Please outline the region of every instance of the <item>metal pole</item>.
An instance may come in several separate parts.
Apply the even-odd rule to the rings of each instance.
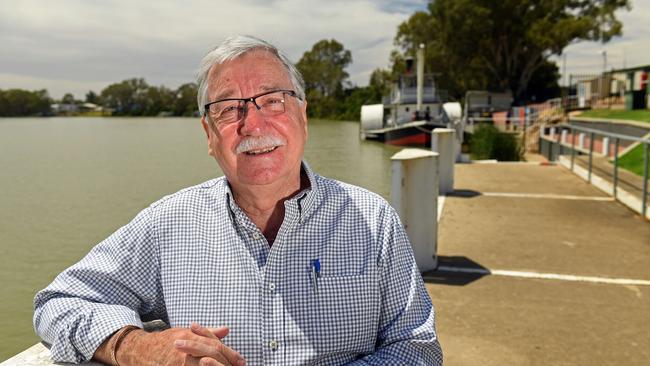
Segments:
[[[646,219],[647,205],[648,180],[649,177],[648,175],[649,153],[649,148],[650,144],[644,142],[644,169],[643,184],[642,207],[642,216]]]
[[[571,166],[571,171],[575,170],[574,169],[575,151],[575,145],[576,131],[573,127],[572,129],[572,147]]]
[[[425,45],[421,42],[417,51],[417,72],[416,77],[417,85],[416,83],[417,89],[417,100],[416,98],[417,105],[416,109],[418,114],[421,115],[423,112],[423,108],[422,104],[423,100],[424,70],[424,51]]]
[[[613,189],[613,195],[616,200],[617,198],[617,192],[618,172],[618,158],[619,142],[619,138],[616,138],[615,141],[614,162],[614,168]]]
[[[527,112],[526,115],[524,119],[522,144],[523,144],[524,155],[527,151],[526,139],[527,129],[528,119],[529,117]]]
[[[588,182],[591,183],[592,168],[593,160],[593,154],[594,138],[594,134],[592,131],[590,134],[590,143],[589,158],[588,177]]]

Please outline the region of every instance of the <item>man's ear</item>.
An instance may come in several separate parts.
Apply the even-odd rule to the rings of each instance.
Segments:
[[[304,122],[304,126],[305,138],[309,137],[308,136],[308,129],[307,106],[307,100],[303,101],[301,108],[302,117]]]
[[[206,134],[206,138],[208,138],[208,140],[210,136],[209,134],[210,124],[206,121],[206,117],[205,115],[201,118],[201,122],[203,127]]]
[[[206,134],[208,149],[208,153],[210,156],[214,156],[214,153],[212,149],[212,145],[211,141],[214,136],[213,134],[211,137],[211,124],[207,120],[205,116],[204,115],[201,119],[201,121],[202,125]]]
[[[308,104],[306,100],[305,99],[302,103],[302,111],[301,111],[303,115],[303,118],[306,122],[307,120],[307,104]]]

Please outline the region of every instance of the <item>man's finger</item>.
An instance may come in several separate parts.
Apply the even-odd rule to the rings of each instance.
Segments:
[[[199,366],[226,366],[212,358],[208,357],[204,357],[199,360]]]
[[[229,328],[224,326],[214,328],[210,328],[204,327],[196,323],[192,323],[190,327],[193,333],[210,338],[215,338],[222,339],[226,337],[229,333]]]
[[[190,326],[191,331],[195,334],[209,338],[213,339],[217,338],[217,336],[207,328],[202,326],[197,323],[192,323]]]
[[[221,362],[225,365],[231,365],[242,366],[246,364],[245,359],[237,352],[223,344],[217,338],[212,342],[208,343],[190,340],[177,340],[174,344],[178,350],[188,354],[194,357],[210,357]]]
[[[229,333],[229,328],[224,326],[220,326],[222,327],[212,328],[208,328],[212,334],[213,333],[217,338],[221,339],[225,338]]]
[[[228,348],[221,343],[213,344],[190,340],[177,340],[173,343],[176,349],[196,358],[210,357],[228,366],[233,365],[239,365],[236,363],[231,363],[225,356],[222,351]]]

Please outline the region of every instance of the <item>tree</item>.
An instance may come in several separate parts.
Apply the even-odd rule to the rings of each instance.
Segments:
[[[75,104],[75,99],[72,93],[65,93],[61,101],[62,104]]]
[[[372,102],[380,103],[383,97],[389,95],[392,86],[392,82],[394,78],[392,74],[389,70],[381,69],[377,69],[373,70],[369,80],[369,87],[372,92]]]
[[[337,114],[336,110],[340,101],[343,96],[344,87],[348,85],[347,79],[349,75],[345,70],[352,61],[351,51],[345,49],[342,44],[333,39],[331,40],[322,40],[316,43],[310,51],[306,51],[296,65],[302,74],[305,82],[307,97],[309,104],[308,112],[310,116],[319,117],[325,117]]]
[[[171,114],[173,110],[176,96],[175,92],[164,86],[149,86],[143,99],[141,102],[142,106],[142,115],[154,116],[163,113]]]
[[[90,90],[86,93],[85,98],[85,102],[90,103],[97,104],[101,104],[100,96],[95,93],[94,91]]]
[[[621,8],[629,8],[629,0],[594,0],[588,1],[566,0],[540,1],[536,0],[437,0],[430,3],[427,12],[417,12],[399,26],[395,41],[407,55],[414,55],[417,46],[423,42],[426,46],[427,64],[431,70],[439,73],[438,83],[459,99],[468,89],[510,90],[516,102],[521,102],[526,95],[535,95],[535,91],[529,90],[530,82],[538,71],[546,66],[551,55],[559,55],[565,47],[577,41],[586,40],[607,42],[613,37],[621,34],[623,24],[616,18],[615,11]]]
[[[48,115],[51,113],[50,106],[52,101],[48,94],[47,90],[30,91],[19,89],[0,90],[0,116],[4,117],[19,116]]]
[[[196,83],[187,83],[178,87],[175,94],[175,100],[173,110],[175,115],[184,116],[191,116],[198,112],[197,101],[197,97],[198,87]]]
[[[132,78],[121,82],[112,84],[103,89],[101,93],[101,98],[104,102],[104,106],[113,109],[113,113],[117,115],[141,115],[144,113],[146,96],[149,87],[143,78]]]

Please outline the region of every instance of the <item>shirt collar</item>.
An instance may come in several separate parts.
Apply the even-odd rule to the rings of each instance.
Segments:
[[[312,212],[321,195],[321,193],[318,188],[317,178],[316,175],[309,166],[307,162],[304,159],[301,164],[301,175],[304,171],[309,181],[309,186],[287,201],[297,201],[299,210],[300,217],[299,219],[301,223],[305,220],[308,215]],[[242,209],[236,204],[230,185],[226,179],[223,179],[228,207],[236,220],[241,223],[240,215],[245,215]]]

